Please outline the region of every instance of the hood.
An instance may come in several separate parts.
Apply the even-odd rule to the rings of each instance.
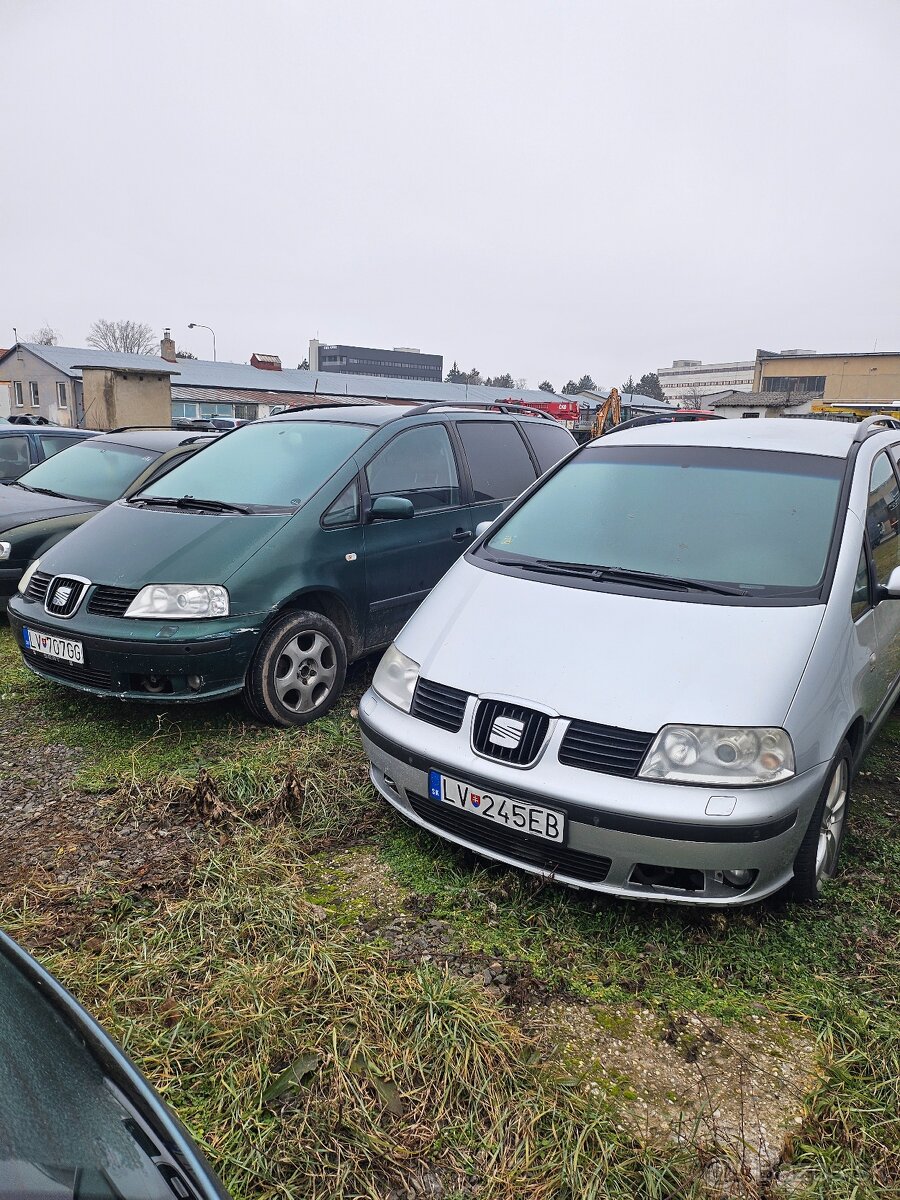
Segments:
[[[567,587],[499,574],[460,560],[408,622],[396,642],[401,650],[420,664],[423,677],[473,693],[499,695],[550,708],[561,715],[650,733],[671,722],[717,725],[782,725],[802,674],[824,614],[824,605],[770,607],[688,602]]]
[[[75,515],[96,511],[102,507],[102,503],[49,496],[29,491],[11,484],[0,485],[0,532],[28,523],[64,516]]]
[[[293,513],[225,514],[178,512],[139,508],[118,500],[65,538],[41,557],[41,570],[55,574],[72,573],[102,584],[137,589],[149,583],[199,583],[222,584],[290,519]]]

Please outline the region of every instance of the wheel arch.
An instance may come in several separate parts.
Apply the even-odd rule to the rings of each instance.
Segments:
[[[338,593],[326,588],[312,588],[296,593],[284,600],[270,616],[267,627],[274,621],[293,611],[314,611],[332,621],[338,629],[343,637],[347,652],[348,661],[358,657],[362,640],[361,633],[344,599]]]

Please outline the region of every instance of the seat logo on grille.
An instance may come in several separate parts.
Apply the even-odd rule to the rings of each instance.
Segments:
[[[517,748],[521,741],[525,726],[523,721],[509,717],[499,716],[493,722],[488,740],[495,745],[506,748]]]
[[[69,600],[73,590],[73,586],[69,584],[60,584],[56,588],[50,604],[56,608],[64,608]]]

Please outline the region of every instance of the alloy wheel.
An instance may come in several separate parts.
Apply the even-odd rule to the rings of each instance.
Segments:
[[[847,763],[842,759],[835,769],[824,804],[816,852],[816,883],[820,890],[824,881],[831,878],[835,872],[846,815],[849,786],[849,777]]]
[[[335,649],[330,640],[317,630],[307,630],[289,639],[281,649],[274,670],[274,689],[279,700],[287,708],[295,712],[308,712],[319,706],[329,694],[335,683],[337,675],[337,660]]]

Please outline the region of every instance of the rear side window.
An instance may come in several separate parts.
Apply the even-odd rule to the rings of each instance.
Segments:
[[[540,423],[530,423],[524,427],[526,434],[536,455],[541,473],[545,472],[574,447],[574,440],[563,428],[556,424],[547,421]]]
[[[79,439],[50,435],[45,435],[41,434],[39,438],[45,457],[48,458],[61,451],[75,444]]]
[[[460,501],[458,474],[449,436],[443,423],[416,427],[400,433],[372,459],[366,468],[367,486],[372,499],[385,495],[402,497],[412,501],[416,513],[458,506]]]
[[[524,442],[516,426],[512,423],[463,421],[458,423],[458,428],[468,462],[472,479],[474,501],[506,500],[515,497],[536,480],[535,470]]]
[[[886,454],[881,451],[874,461],[870,481],[866,525],[873,557],[877,582],[885,586],[892,570],[900,564],[900,538],[897,533],[900,520],[900,490],[892,465]]]
[[[22,434],[0,438],[0,478],[17,478],[29,469],[30,463],[27,437]]]

